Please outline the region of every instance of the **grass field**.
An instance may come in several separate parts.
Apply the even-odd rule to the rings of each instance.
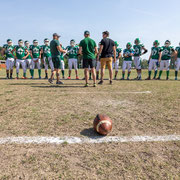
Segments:
[[[110,136],[159,135],[180,135],[180,81],[174,81],[174,71],[171,71],[169,81],[162,80],[160,81],[113,81],[112,87],[107,80],[102,86],[84,88],[84,81],[68,80],[64,80],[64,85],[55,86],[50,84],[45,80],[29,80],[4,80],[5,74],[5,70],[0,70],[0,138],[4,137],[19,136],[66,136],[89,137],[98,135],[92,129],[92,123],[97,113],[107,114],[113,121],[113,129]],[[176,180],[180,179],[180,141],[173,141],[169,142],[148,142],[116,143],[86,144],[70,144],[64,143],[60,145],[50,144],[44,144],[40,145],[34,144],[4,144],[0,145],[0,180],[13,179],[48,179],[63,179],[72,180],[77,179],[110,180],[129,179]],[[147,76],[147,70],[144,70],[143,75],[144,80]],[[152,93],[134,93],[132,92],[143,92],[148,90]],[[134,78],[136,74],[134,70],[130,78]],[[83,78],[83,71],[80,69],[80,77]],[[165,71],[162,78],[165,79]],[[119,78],[121,77],[121,73],[119,73]],[[91,80],[90,86],[93,84]]]

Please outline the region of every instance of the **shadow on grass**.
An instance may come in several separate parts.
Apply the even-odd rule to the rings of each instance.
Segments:
[[[82,135],[92,139],[100,139],[106,136],[101,135],[96,132],[95,131],[93,128],[88,128],[83,130],[79,133]]]
[[[61,85],[51,85],[47,86],[32,86],[30,87],[43,88],[86,88],[83,86],[79,86],[65,85],[67,86]]]

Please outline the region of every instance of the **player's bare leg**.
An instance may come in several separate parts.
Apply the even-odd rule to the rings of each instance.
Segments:
[[[94,87],[96,87],[96,75],[95,68],[92,68],[91,70],[94,84]]]
[[[89,75],[89,69],[87,68],[86,67],[84,71],[85,79],[85,83],[86,81],[85,87],[88,87],[88,83]]]
[[[110,68],[109,71],[110,83],[111,84],[112,84],[113,72],[112,68]]]

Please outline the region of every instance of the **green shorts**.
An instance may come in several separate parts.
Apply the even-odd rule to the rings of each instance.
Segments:
[[[56,56],[58,57],[52,57],[52,61],[55,69],[60,69],[61,67],[61,61],[60,56]]]

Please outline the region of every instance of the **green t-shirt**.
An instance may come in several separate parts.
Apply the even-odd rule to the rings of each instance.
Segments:
[[[43,51],[43,57],[51,57],[51,55],[50,46],[44,45],[41,46],[41,47]]]
[[[14,50],[14,46],[8,46],[7,44],[2,47],[6,50],[5,51],[6,58],[14,58],[13,54],[12,53],[13,48]]]
[[[32,45],[30,48],[30,49],[32,52],[33,59],[34,58],[39,58],[40,54],[41,48],[40,46],[36,46]]]
[[[142,44],[138,44],[140,45],[135,45],[133,46],[134,52],[134,56],[140,56],[142,53],[142,48],[145,46]]]
[[[175,50],[177,51],[177,57],[180,58],[180,46],[178,46],[178,48],[177,46]]]
[[[29,54],[28,57],[25,59],[32,59],[31,55],[30,54],[30,47],[28,48],[29,47],[24,47],[28,50]],[[27,55],[27,52],[25,50],[25,55]]]
[[[25,49],[27,48],[23,47],[17,46],[15,47],[16,53],[16,55],[17,59],[22,60],[23,60],[23,58],[25,55]]]
[[[132,49],[124,49],[123,54],[128,55],[130,55],[132,52],[134,55],[134,50]],[[132,56],[128,56],[130,57],[124,57],[124,60],[127,61],[132,61]]]
[[[174,48],[170,46],[168,47],[163,46],[162,49],[162,55],[161,60],[170,60],[171,59],[171,55],[174,50]]]
[[[79,45],[81,48],[82,46],[83,59],[95,59],[95,54],[94,49],[96,46],[96,42],[90,38],[88,37],[86,38],[85,38],[82,40],[81,41]]]
[[[57,40],[53,39],[50,43],[50,49],[52,57],[55,57],[60,56],[60,52],[58,51],[57,46],[59,46],[60,45],[59,40]]]
[[[73,58],[77,59],[78,57],[78,52],[79,48],[77,46],[71,47],[73,46],[67,46],[67,48],[66,49],[71,52],[68,53],[69,57],[69,59]]]
[[[159,53],[161,52],[161,48],[159,47],[153,47],[151,48],[151,52],[152,54],[151,59],[155,59],[158,60],[159,58]]]

